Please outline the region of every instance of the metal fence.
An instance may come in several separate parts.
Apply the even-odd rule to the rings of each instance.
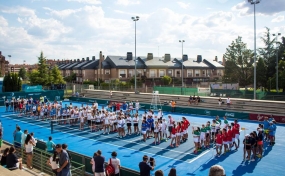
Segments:
[[[46,152],[46,151],[39,148],[37,143],[37,145],[33,150],[33,159],[32,166],[40,171],[50,175],[54,175],[50,166],[47,165],[47,161],[49,160],[52,155],[52,153]],[[82,164],[75,161],[71,160],[71,171],[72,175],[82,176],[85,175],[85,165]],[[24,148],[16,148],[16,153],[18,157],[22,158],[22,162],[26,164],[27,155]],[[11,145],[10,143],[9,145]]]

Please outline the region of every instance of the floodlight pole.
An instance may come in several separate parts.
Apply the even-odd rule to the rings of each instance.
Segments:
[[[181,75],[182,81],[182,87],[184,87],[184,83],[183,74],[184,74],[183,69],[183,60],[184,62],[183,57],[183,43],[186,41],[184,40],[180,40],[178,41],[182,43],[182,62],[181,60],[182,66],[182,71]]]
[[[255,10],[256,12],[255,5],[261,2],[259,1],[261,0],[248,0],[248,2],[252,4],[253,6],[254,4],[254,101],[256,98],[256,19]]]
[[[277,44],[278,40],[278,36],[282,34],[280,33],[276,33],[278,34],[274,34],[272,35],[276,37],[275,41],[276,43],[276,91],[279,92],[278,83],[279,79],[278,81],[278,64],[279,66],[278,59],[278,42]]]
[[[139,19],[139,16],[134,17],[130,18],[135,22],[135,61],[134,59],[135,65],[135,94],[137,91],[137,65],[136,50],[136,23]]]

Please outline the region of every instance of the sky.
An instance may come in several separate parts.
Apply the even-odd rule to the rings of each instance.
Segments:
[[[35,64],[42,50],[47,59],[79,59],[94,56],[98,59],[100,50],[105,55],[116,55],[125,56],[127,52],[135,52],[135,22],[130,19],[134,16],[140,17],[136,24],[136,46],[137,56],[147,56],[147,53],[151,53],[155,56],[162,56],[166,53],[170,53],[172,57],[182,57],[182,44],[178,40],[186,40],[183,44],[183,54],[187,54],[191,58],[196,58],[199,54],[204,58],[211,59],[217,56],[220,61],[228,45],[239,36],[243,37],[243,41],[247,43],[249,49],[254,49],[254,27],[253,6],[245,0],[164,0],[0,0],[0,52],[13,64],[20,64],[24,62],[31,64]],[[257,35],[257,47],[263,47],[260,37],[264,35],[265,27],[269,27],[272,33],[280,33],[285,37],[285,0],[262,0],[256,5]],[[8,58],[8,54],[13,57]]]

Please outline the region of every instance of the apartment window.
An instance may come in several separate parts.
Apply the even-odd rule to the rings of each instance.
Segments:
[[[110,74],[110,70],[108,69],[106,69],[105,72],[106,75],[109,75]]]
[[[138,77],[142,76],[142,70],[137,70],[137,76],[140,76]]]
[[[195,76],[198,77],[200,76],[200,70],[195,70]]]
[[[150,77],[156,77],[156,71],[154,70],[150,70]]]
[[[193,75],[193,70],[187,70],[187,77],[192,77]]]
[[[110,83],[110,80],[105,80],[105,83]]]
[[[180,77],[181,75],[180,74],[180,70],[176,70],[176,77]]]
[[[165,70],[159,70],[159,77],[161,77],[165,76]]]
[[[172,76],[171,77],[173,76],[172,70],[168,70],[168,76]]]
[[[126,70],[119,70],[119,77],[122,78],[126,78]]]
[[[134,71],[132,70],[128,70],[128,77],[133,77],[134,73]]]
[[[205,70],[202,70],[202,74],[204,77],[206,73]]]

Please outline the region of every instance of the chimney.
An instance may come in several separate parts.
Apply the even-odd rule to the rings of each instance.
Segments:
[[[82,62],[86,61],[85,60],[85,58],[82,58]]]
[[[58,59],[57,61],[59,62],[61,60]]]
[[[133,59],[133,55],[132,52],[127,52],[127,60],[132,60]]]
[[[102,58],[103,54],[102,56],[102,51],[100,51],[99,58],[100,61],[103,62],[103,56]]]
[[[147,56],[147,60],[152,60],[153,58],[153,53],[148,53]]]
[[[0,55],[2,55],[2,51],[0,51]]]
[[[92,60],[94,61],[95,60],[95,56],[92,56]]]
[[[202,55],[197,55],[197,62],[202,62]]]
[[[164,59],[165,62],[167,62],[171,60],[171,55],[169,54],[165,54]]]
[[[183,55],[183,56],[182,60],[185,61],[189,60],[188,59],[188,55]]]
[[[217,62],[218,61],[218,57],[216,56],[215,55],[215,60],[213,60]]]
[[[89,57],[88,58],[87,56],[86,61],[89,61]]]

